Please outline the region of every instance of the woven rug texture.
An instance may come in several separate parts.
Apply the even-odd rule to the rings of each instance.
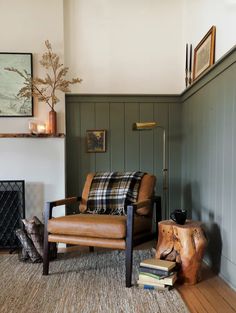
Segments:
[[[178,292],[174,289],[168,291],[144,290],[134,286],[131,288],[125,288],[125,255],[124,251],[111,251],[90,252],[83,252],[60,254],[57,260],[50,263],[50,276],[42,276],[42,263],[38,264],[26,263],[20,262],[17,255],[0,255],[0,312],[5,313],[122,313],[185,313],[189,312]],[[134,276],[133,281],[135,284],[138,274],[138,268],[140,261],[153,256],[151,250],[134,250]]]

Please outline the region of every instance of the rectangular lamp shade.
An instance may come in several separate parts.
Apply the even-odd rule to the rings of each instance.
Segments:
[[[137,122],[133,124],[133,130],[147,130],[155,128],[157,125],[157,123],[155,122]]]

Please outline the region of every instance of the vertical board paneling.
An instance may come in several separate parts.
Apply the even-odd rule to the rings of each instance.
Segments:
[[[165,130],[166,144],[166,163],[167,171],[166,173],[167,181],[169,181],[169,175],[170,177],[169,168],[169,161],[168,163],[169,149],[168,145],[169,139],[169,132],[168,121],[169,111],[167,108],[168,104],[164,103],[156,103],[154,106],[154,119],[161,128],[157,127],[154,131],[154,171],[157,177],[157,194],[162,196],[162,214],[163,218],[169,218],[169,213],[170,209],[167,209],[169,200],[169,189],[165,190],[165,195],[163,190],[164,184],[164,180],[163,178],[164,174],[163,170],[164,166],[163,157],[163,151],[164,147],[163,144],[164,140],[163,135],[163,129]],[[164,196],[166,196],[166,201],[164,201]]]
[[[111,162],[111,170],[114,171],[124,171],[125,167],[125,150],[124,146],[125,138],[125,120],[124,115],[125,117],[124,107],[125,107],[124,103],[110,103],[110,140]]]
[[[83,102],[85,103],[80,103],[80,110],[81,132],[81,144],[80,155],[78,155],[78,159],[79,157],[81,161],[80,164],[81,166],[80,171],[80,175],[79,179],[81,182],[81,186],[82,188],[84,181],[85,183],[86,175],[90,172],[94,172],[96,171],[95,162],[95,154],[93,153],[88,153],[87,150],[86,134],[86,130],[95,129],[95,103],[91,103]],[[82,190],[79,191],[82,192]]]
[[[77,190],[81,193],[87,173],[99,171],[131,171],[140,170],[157,175],[157,183],[156,194],[163,196],[162,190],[163,184],[162,178],[163,162],[163,131],[161,128],[145,131],[134,131],[132,127],[135,122],[155,121],[166,130],[166,156],[169,180],[171,186],[180,182],[180,167],[180,142],[175,140],[176,126],[177,124],[173,124],[169,132],[169,110],[176,110],[172,115],[172,120],[177,113],[179,104],[178,98],[174,97],[175,105],[169,107],[169,103],[165,101],[166,96],[159,96],[158,99],[141,96],[136,96],[131,99],[127,96],[123,96],[121,102],[118,96],[111,96],[107,97],[99,96],[89,96],[88,101],[84,95],[83,97],[73,95],[70,102],[70,97],[67,97],[67,181],[68,195]],[[87,153],[86,148],[86,129],[107,129],[107,151],[104,153]],[[177,186],[165,194],[170,195],[169,203],[180,203],[180,195]],[[163,206],[163,218],[169,217],[169,210]],[[174,156],[169,159],[169,146]],[[171,169],[175,168],[175,172],[172,176]],[[173,178],[176,182],[171,182]],[[174,165],[170,165],[173,161]]]
[[[235,190],[236,182],[236,168],[235,164],[236,156],[236,91],[234,87],[233,104],[233,111],[232,115],[233,121],[233,129],[232,144],[233,148],[232,153],[232,174],[231,195],[232,195],[231,200],[231,211],[232,209],[231,227],[232,231],[231,236],[231,240],[232,244],[231,248],[232,254],[232,260],[235,265],[236,263],[236,251],[235,247],[236,229],[235,225],[236,217],[236,194]],[[235,63],[232,69],[233,75],[233,77],[236,77],[236,65]],[[235,80],[236,79],[232,80],[235,81]]]
[[[231,66],[226,66],[219,75],[212,77],[209,73],[209,80],[196,91],[183,101],[183,108],[182,121],[183,125],[182,168],[182,187],[184,204],[184,208],[193,210],[193,218],[203,221],[207,232],[209,242],[207,251],[206,258],[215,269],[220,269],[220,274],[236,288],[236,255],[235,242],[236,230],[235,226],[236,214],[235,206],[236,200],[236,171],[235,167],[236,143],[236,115],[235,111],[236,99],[236,90],[235,86],[236,76],[236,64],[232,62]]]
[[[133,123],[138,121],[140,120],[139,111],[139,104],[137,103],[126,103],[125,108],[125,170],[127,171],[131,171],[140,170],[140,133],[137,131],[133,131],[132,127]]]
[[[80,155],[81,143],[81,136],[80,113],[80,106],[75,103],[70,103],[70,109],[66,117],[66,125],[70,125],[70,126],[67,132],[66,141],[66,160],[70,160],[67,162],[66,175],[67,180],[66,189],[66,195],[75,195],[79,194],[81,189],[80,186],[80,180],[78,179],[75,180],[74,177],[80,177],[80,167],[81,169],[80,160],[81,160],[78,156]]]
[[[181,208],[181,203],[180,199],[181,191],[181,148],[182,132],[181,123],[182,107],[177,103],[170,103],[169,108],[169,140],[171,144],[169,146],[169,177],[170,175],[169,182],[169,193],[172,197],[169,197],[169,208],[171,212],[176,209]]]
[[[140,131],[140,167],[141,171],[146,172],[154,173],[154,130],[146,130],[144,131]],[[140,121],[143,122],[149,122],[154,120],[153,112],[154,112],[153,104],[151,103],[140,103]]]
[[[234,120],[233,119],[234,92],[235,88],[235,80],[233,76],[234,72],[232,71],[226,71],[224,77],[224,122],[223,143],[222,147],[224,152],[224,162],[223,166],[224,170],[222,180],[223,178],[223,197],[222,201],[224,209],[224,213],[222,216],[222,237],[224,244],[222,248],[222,253],[230,259],[232,259],[231,250],[232,241],[231,240],[231,231],[232,233],[231,224],[232,213],[231,208],[231,195],[232,173],[232,169],[234,165],[234,162],[232,158],[232,153],[233,149],[232,144],[232,133]]]
[[[106,153],[96,153],[95,156],[95,168],[97,172],[108,171],[110,171],[110,152],[111,154],[110,145],[110,133],[109,129],[110,121],[109,123],[110,118],[109,103],[96,103],[95,106],[95,128],[98,129],[105,129],[107,132]]]

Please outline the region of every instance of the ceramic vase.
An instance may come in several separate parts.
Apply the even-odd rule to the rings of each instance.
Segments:
[[[56,135],[57,133],[57,114],[55,110],[53,108],[49,113],[49,133],[52,135]]]

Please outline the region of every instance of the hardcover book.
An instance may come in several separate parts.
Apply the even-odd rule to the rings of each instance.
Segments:
[[[139,274],[139,281],[143,283],[144,284],[152,284],[154,283],[164,285],[168,285],[173,286],[175,282],[177,279],[177,275],[178,274],[174,273],[173,274],[165,278],[159,279],[153,278],[155,277],[148,276],[144,274]]]
[[[167,285],[166,287],[164,284],[156,283],[158,282],[152,283],[142,280],[139,279],[137,282],[138,285],[140,286],[144,286],[144,285],[148,286],[159,287],[159,289],[163,289],[161,290],[168,288],[169,286]]]
[[[151,268],[164,270],[165,271],[169,271],[175,267],[176,263],[171,261],[157,259],[155,258],[150,258],[152,259],[147,259],[142,261],[140,264],[140,266]]]
[[[170,286],[161,285],[159,286],[155,286],[150,284],[146,284],[138,283],[138,285],[137,286],[142,289],[153,290],[169,290],[170,288]]]
[[[139,268],[140,273],[141,272],[143,272],[152,274],[157,275],[161,277],[165,277],[169,275],[170,275],[170,273],[172,272],[168,271],[157,269],[141,266]]]
[[[147,277],[154,277],[152,278],[159,280],[167,277],[170,275],[158,275],[151,273],[141,271],[140,270],[139,275],[143,275]]]

